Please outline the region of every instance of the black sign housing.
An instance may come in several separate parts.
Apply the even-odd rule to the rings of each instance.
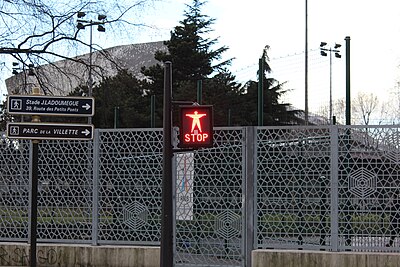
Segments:
[[[191,105],[189,106],[179,106],[180,112],[179,142],[178,147],[183,148],[204,148],[213,146],[213,105]]]

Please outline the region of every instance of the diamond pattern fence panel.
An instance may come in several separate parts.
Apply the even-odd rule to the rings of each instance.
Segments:
[[[176,177],[177,184],[176,191],[176,266],[243,266],[243,244],[244,214],[242,201],[243,197],[244,165],[244,128],[214,129],[214,147],[207,149],[200,149],[192,152],[178,153],[175,158],[177,170]]]
[[[0,240],[5,241],[25,241],[28,237],[28,222],[29,200],[29,196],[30,148],[29,142],[21,141],[12,141],[3,137],[4,138],[0,138]],[[4,136],[1,132],[0,136]]]
[[[98,242],[110,244],[115,243],[150,245],[159,245],[161,233],[161,203],[163,167],[163,135],[162,130],[148,129],[128,129],[124,130],[103,130],[99,131],[98,150],[99,159],[98,174],[98,200],[99,204],[98,209],[99,218],[98,233]]]
[[[53,140],[51,141],[41,141],[39,145],[38,188],[38,239],[43,241],[60,242],[89,243],[92,239],[92,230],[93,184],[92,177],[93,155],[92,142]]]
[[[355,126],[351,127],[340,127],[338,133],[338,203],[339,231],[338,246],[339,250],[366,251],[399,251],[400,244],[398,237],[400,226],[400,178],[399,174],[400,150],[400,132],[398,127],[388,126],[370,126],[366,127]]]
[[[399,157],[399,128],[390,126],[330,126],[320,127],[259,128],[257,132],[257,146],[256,219],[257,223],[256,240],[257,248],[281,248],[344,251],[399,251],[398,231],[400,226]]]
[[[91,144],[87,142],[59,141],[41,141],[39,145],[38,168],[38,204],[37,237],[39,241],[56,242],[83,242],[88,243],[92,238],[92,180],[91,169],[93,158]],[[30,204],[30,191],[31,141],[14,141],[10,142],[6,139],[2,139],[3,147],[0,154],[1,160],[1,240],[6,241],[10,240],[27,241],[30,222],[29,214]]]
[[[316,249],[322,248],[329,243],[328,233],[331,231],[329,226],[331,205],[330,193],[331,141],[329,128],[320,127],[316,128],[282,127],[280,128],[257,128],[257,138],[256,161],[257,166],[256,199],[256,215],[257,227],[256,236],[257,248],[288,248],[295,249],[299,248]]]

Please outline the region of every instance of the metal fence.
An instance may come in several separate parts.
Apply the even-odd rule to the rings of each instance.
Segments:
[[[380,127],[366,126],[340,127],[327,127],[257,129],[257,160],[256,205],[257,223],[256,247],[269,248],[316,249],[338,251],[398,251],[397,233],[400,228],[400,200],[399,187],[400,133],[398,127]]]
[[[400,193],[399,188],[400,138],[399,128],[392,126],[309,126],[305,127],[252,127],[220,128],[214,131],[214,147],[188,152],[175,153],[175,179],[176,183],[175,260],[177,266],[244,266],[249,263],[251,250],[258,248],[302,249],[340,251],[400,251],[397,233],[400,228]],[[42,141],[39,146],[39,192],[38,237],[40,242],[51,242],[103,244],[159,245],[161,226],[162,143],[163,134],[161,129],[119,129],[115,130],[96,130],[94,142],[62,141]],[[15,142],[2,139],[0,146],[0,241],[28,241],[31,146],[29,141]]]

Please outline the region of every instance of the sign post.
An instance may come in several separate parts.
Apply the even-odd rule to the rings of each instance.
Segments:
[[[37,249],[37,212],[38,206],[37,208],[38,198],[38,167],[39,145],[39,140],[32,140],[32,154],[31,177],[31,198],[30,221],[31,219],[30,228],[30,267],[37,267],[36,261]],[[37,124],[40,123],[40,116],[34,115],[32,118],[32,122]],[[33,88],[33,95],[40,95],[39,88]]]
[[[31,199],[30,220],[31,220],[30,227],[30,267],[36,267],[37,235],[37,218],[38,186],[38,160],[39,140],[32,140],[32,154],[31,177]]]
[[[69,116],[90,117],[94,115],[94,98],[88,97],[70,97],[44,96],[40,95],[39,87],[32,88],[32,95],[8,95],[7,106],[8,113],[12,115],[32,115],[32,119],[30,123],[18,122],[11,122],[7,123],[6,136],[11,139],[27,139],[32,140],[31,191],[30,230],[30,235],[29,239],[30,245],[30,267],[36,267],[37,261],[37,216],[38,182],[38,170],[39,142],[43,139],[47,140],[51,139],[74,140],[93,140],[94,125],[76,124],[46,123],[41,123],[40,115],[53,116]]]

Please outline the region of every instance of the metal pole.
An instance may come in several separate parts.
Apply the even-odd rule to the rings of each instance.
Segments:
[[[251,254],[255,247],[256,242],[254,238],[257,233],[257,227],[255,227],[255,220],[256,216],[253,214],[257,214],[257,208],[255,204],[254,206],[256,196],[255,191],[255,170],[256,154],[255,150],[256,138],[256,130],[252,127],[246,127],[242,130],[246,132],[245,145],[245,152],[242,156],[245,163],[243,167],[242,166],[244,175],[243,180],[244,186],[243,191],[246,197],[245,200],[244,209],[243,213],[245,214],[245,226],[243,230],[243,234],[244,238],[243,242],[245,258],[245,266],[252,266],[251,258]]]
[[[351,125],[351,106],[350,83],[350,37],[346,35],[345,39],[346,47],[346,125]],[[346,211],[344,214],[345,228],[344,226],[345,250],[347,251],[351,250],[351,244],[352,246],[351,237],[352,228],[351,219],[351,215],[350,211],[351,207],[350,199],[348,195],[349,193],[347,190],[342,197],[347,200],[344,204],[344,210]],[[347,163],[347,167],[345,164],[345,176],[347,177],[350,173],[354,164],[353,163],[352,158],[350,154],[351,146],[351,129],[347,127],[346,131],[345,140],[346,153],[345,155]]]
[[[92,97],[92,89],[93,91],[92,85],[93,87],[92,78],[92,22],[90,22],[90,41],[89,46],[90,50],[89,55],[89,70],[88,93],[89,97]],[[92,124],[92,116],[88,117],[88,124]]]
[[[346,125],[351,125],[351,103],[350,84],[350,37],[348,36],[345,37],[346,47]]]
[[[114,129],[119,128],[119,107],[114,107]]]
[[[32,167],[31,171],[32,175],[31,179],[31,205],[30,216],[31,220],[30,235],[30,267],[36,267],[37,242],[37,215],[38,181],[38,141],[33,139],[32,144],[32,152],[33,150],[32,159]]]
[[[151,128],[154,128],[155,126],[155,95],[151,95]]]
[[[173,150],[172,145],[172,111],[171,107],[172,83],[172,62],[166,62],[164,72],[164,106],[163,129],[164,136],[163,141],[163,170],[162,193],[162,207],[161,230],[161,244],[160,267],[173,267],[174,260],[173,241],[173,190],[172,167]]]
[[[332,114],[333,116],[332,103],[332,50],[330,47],[329,51],[330,57],[330,80],[329,101],[329,121],[332,126],[333,123],[333,119]]]
[[[263,126],[263,85],[264,67],[264,59],[262,56],[259,60],[259,70],[258,89],[258,126]]]
[[[39,140],[32,140],[32,155],[31,178],[31,199],[30,222],[30,267],[36,267],[37,243],[37,220],[38,198],[38,160]],[[32,95],[40,95],[39,88],[36,87],[32,89]],[[40,116],[34,115],[36,116],[32,116],[32,122],[40,123]]]
[[[202,80],[198,80],[197,83],[197,103],[201,105],[202,103]]]
[[[330,179],[331,183],[330,187],[331,189],[330,196],[331,208],[330,215],[331,219],[330,223],[331,227],[331,240],[330,244],[331,250],[335,252],[338,251],[339,241],[339,174],[339,165],[338,161],[339,149],[337,145],[332,145],[330,155],[331,161],[330,165],[331,177]],[[330,137],[331,141],[331,144],[338,144],[339,140],[338,138],[339,134],[338,127],[331,127]]]
[[[309,1],[305,0],[305,125],[308,125],[308,2]]]
[[[100,175],[100,145],[96,145],[100,143],[100,134],[97,128],[94,133],[94,139],[92,144],[97,144],[93,146],[93,183],[92,206],[92,246],[98,246],[99,228],[99,195],[100,183],[99,179]],[[90,162],[89,165],[90,167]]]

